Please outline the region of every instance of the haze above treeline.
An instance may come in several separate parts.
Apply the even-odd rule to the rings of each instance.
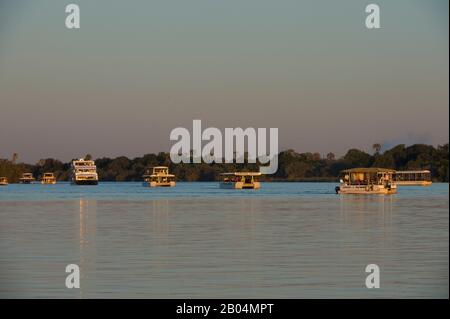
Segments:
[[[449,153],[447,144],[435,146],[430,145],[418,144],[407,146],[400,144],[381,153],[381,144],[373,144],[373,155],[355,148],[348,150],[344,156],[338,158],[331,152],[322,157],[320,153],[298,153],[291,149],[280,152],[278,169],[275,174],[264,176],[263,180],[271,181],[333,181],[337,180],[340,170],[357,167],[379,167],[406,170],[427,169],[431,171],[433,181],[440,182],[449,182]],[[175,174],[178,181],[214,181],[218,179],[220,173],[239,171],[259,171],[259,164],[231,164],[213,163],[187,164],[183,163],[175,164],[171,162],[169,153],[161,152],[157,154],[146,154],[141,157],[130,159],[124,156],[113,158],[104,157],[95,159],[100,181],[142,181],[142,176],[146,170],[154,166],[168,166],[171,173]],[[44,172],[53,172],[58,181],[68,181],[70,176],[70,163],[64,163],[54,158],[41,159],[35,165],[20,163],[18,154],[13,154],[11,159],[0,159],[0,176],[6,176],[11,183],[17,183],[23,172],[32,172],[35,178],[40,178]],[[92,158],[88,153],[85,158]]]

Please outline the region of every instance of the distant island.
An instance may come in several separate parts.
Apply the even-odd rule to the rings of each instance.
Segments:
[[[370,154],[357,149],[350,149],[344,156],[337,158],[331,152],[322,157],[320,153],[298,153],[290,149],[279,153],[279,165],[276,174],[264,176],[264,181],[336,181],[341,170],[357,167],[379,167],[405,170],[426,169],[431,171],[433,182],[449,182],[449,151],[448,144],[436,146],[421,144],[416,144],[406,147],[403,143],[381,153],[381,144],[373,144],[374,153]],[[220,173],[234,171],[259,171],[259,164],[224,164],[216,163],[208,164],[204,163],[196,164],[173,164],[170,159],[169,153],[161,152],[157,154],[149,154],[131,159],[124,156],[113,158],[102,157],[95,160],[100,181],[142,181],[142,176],[148,168],[161,165],[169,167],[171,172],[176,175],[178,181],[217,181]],[[7,177],[10,183],[17,183],[23,172],[30,172],[39,179],[45,172],[53,172],[58,181],[69,181],[70,162],[66,164],[54,158],[41,159],[35,164],[27,164],[18,162],[18,155],[14,154],[11,159],[0,159],[0,176]],[[92,158],[88,153],[86,158]]]

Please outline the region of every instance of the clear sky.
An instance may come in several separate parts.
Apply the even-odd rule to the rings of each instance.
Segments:
[[[41,158],[54,157],[65,161],[91,153],[94,157],[137,156],[150,152],[169,151],[171,144],[168,133],[177,126],[191,128],[193,119],[201,119],[204,126],[224,127],[278,127],[280,149],[292,148],[299,152],[334,152],[341,156],[348,148],[355,147],[370,151],[372,143],[379,142],[386,148],[398,143],[416,143],[443,144],[449,140],[448,0],[398,0],[394,1],[330,0],[163,0],[155,1],[71,0],[26,0],[14,1],[0,0],[0,158],[9,158],[16,151],[21,161],[33,163]],[[381,30],[365,29],[365,5],[375,2],[381,6]],[[65,29],[65,6],[71,2],[79,5],[81,10],[81,30]]]

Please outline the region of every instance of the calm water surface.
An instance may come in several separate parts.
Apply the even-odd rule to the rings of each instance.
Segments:
[[[449,205],[448,184],[434,184],[429,187],[400,187],[397,195],[341,196],[334,194],[335,183],[264,183],[261,190],[220,190],[217,183],[178,183],[176,188],[145,189],[140,183],[102,183],[97,186],[77,186],[61,183],[56,185],[11,185],[0,188],[0,297],[7,298],[235,298],[380,298],[449,297]],[[79,264],[81,271],[81,289],[65,289],[65,266],[71,263]],[[365,289],[365,266],[376,263],[381,269],[381,289]]]

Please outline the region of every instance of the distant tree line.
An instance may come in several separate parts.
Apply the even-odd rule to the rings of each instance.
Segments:
[[[338,178],[340,170],[357,167],[377,167],[390,168],[398,170],[407,170],[426,169],[430,170],[434,181],[443,182],[449,182],[449,153],[448,144],[435,147],[423,144],[415,144],[407,147],[403,144],[398,145],[380,154],[381,144],[373,144],[374,153],[372,155],[357,149],[350,149],[342,158],[336,158],[332,152],[323,157],[318,153],[298,153],[293,150],[287,150],[279,153],[279,160],[278,171],[272,175],[265,176],[263,180],[284,181],[334,181]],[[223,164],[217,163],[181,164],[175,164],[171,162],[169,153],[161,152],[157,154],[149,154],[131,159],[121,156],[113,159],[104,157],[95,160],[100,180],[105,181],[141,181],[146,170],[154,166],[167,166],[179,181],[213,181],[218,179],[220,173],[238,171],[258,171],[260,164]],[[16,163],[18,155],[14,154],[12,160],[0,159],[0,175],[8,178],[11,183],[17,182],[23,172],[32,172],[37,179],[45,172],[53,172],[59,181],[68,181],[70,174],[70,163],[64,163],[53,158],[42,159],[34,165],[20,163]],[[86,158],[92,158],[88,154]]]

